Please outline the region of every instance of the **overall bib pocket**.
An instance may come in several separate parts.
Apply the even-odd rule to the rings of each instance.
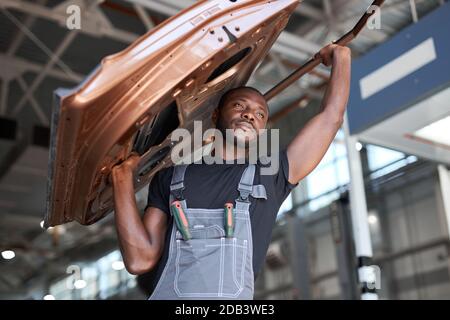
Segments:
[[[175,264],[176,270],[174,287],[177,294],[181,297],[209,296],[214,297],[237,297],[243,289],[244,281],[245,264],[247,260],[248,248],[248,241],[235,238],[227,238],[223,237],[224,231],[219,225],[213,225],[200,229],[191,229],[193,238],[187,241],[182,240],[181,234],[177,233],[176,246],[176,255]]]

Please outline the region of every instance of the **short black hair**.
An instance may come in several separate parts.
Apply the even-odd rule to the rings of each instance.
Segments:
[[[220,99],[218,104],[218,108],[219,110],[223,107],[225,102],[229,95],[230,95],[236,91],[239,90],[245,89],[250,90],[262,96],[264,95],[257,89],[253,87],[245,86],[241,86],[229,90],[222,95]]]

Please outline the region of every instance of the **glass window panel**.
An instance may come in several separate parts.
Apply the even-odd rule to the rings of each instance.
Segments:
[[[403,153],[385,148],[377,146],[371,145],[367,145],[367,152],[369,168],[372,172],[376,170],[392,163],[405,157]]]
[[[307,179],[308,187],[308,194],[309,198],[314,198],[326,192],[336,188],[338,186],[336,174],[334,165],[329,165],[322,168],[318,168],[311,173]]]
[[[337,158],[344,157],[348,154],[347,153],[346,146],[344,142],[335,142],[335,150],[336,156]]]
[[[344,133],[343,129],[339,129],[336,135],[335,140],[344,141]]]
[[[348,161],[347,158],[342,158],[336,161],[336,167],[338,178],[338,185],[343,185],[348,184],[350,180],[349,175]]]
[[[292,193],[290,193],[286,199],[285,199],[280,208],[278,214],[279,215],[292,209],[293,205],[292,197]]]
[[[316,199],[310,201],[309,203],[309,207],[312,213],[319,209],[328,205],[333,201],[339,198],[339,192],[335,191],[328,194],[326,194]]]

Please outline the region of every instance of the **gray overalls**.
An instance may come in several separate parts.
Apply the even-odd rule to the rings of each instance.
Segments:
[[[239,196],[235,201],[234,210],[235,223],[233,236],[226,237],[224,222],[224,208],[212,209],[189,208],[182,194],[184,187],[184,177],[187,166],[183,165],[175,166],[170,187],[170,206],[178,199],[189,224],[190,239],[186,240],[174,221],[171,232],[168,258],[165,267],[150,299],[253,299],[254,289],[254,278],[252,258],[253,254],[252,234],[249,211],[251,194],[253,198],[267,198],[265,189],[263,185],[253,185],[255,170],[255,164],[250,164],[243,172],[238,186]]]

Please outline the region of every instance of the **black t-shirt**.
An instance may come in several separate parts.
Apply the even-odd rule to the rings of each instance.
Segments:
[[[258,162],[256,166],[255,178],[253,184],[262,184],[266,187],[267,199],[257,199],[250,197],[250,214],[253,244],[253,267],[255,280],[264,262],[267,250],[270,243],[272,232],[280,206],[295,186],[288,181],[289,173],[289,168],[286,150],[282,150],[279,155],[279,169],[275,175],[261,175],[260,170],[263,165]],[[184,183],[185,187],[183,195],[186,200],[187,207],[211,209],[223,208],[225,202],[233,202],[238,196],[237,187],[243,172],[248,164],[190,164],[186,170]],[[157,173],[150,184],[149,189],[147,207],[155,207],[160,209],[170,216],[169,205],[170,186],[173,170],[172,166]],[[163,254],[157,266],[146,277],[150,283],[146,287],[153,291],[167,262],[170,237],[170,232],[172,228],[173,219],[169,219]]]

